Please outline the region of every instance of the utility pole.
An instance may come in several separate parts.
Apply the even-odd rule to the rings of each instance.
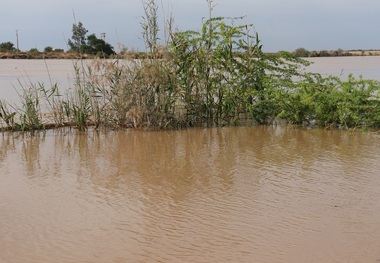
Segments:
[[[106,33],[101,33],[100,35],[102,40],[104,40],[105,42]]]
[[[16,28],[16,42],[17,52],[19,52],[19,42],[18,31]]]

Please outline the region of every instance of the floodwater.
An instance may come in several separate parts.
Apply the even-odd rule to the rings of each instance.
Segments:
[[[34,136],[8,133],[0,134],[0,263],[34,263],[55,262],[59,263],[150,262],[342,262],[380,262],[380,134],[298,129],[287,127],[257,126],[201,129],[161,132],[134,130],[80,133],[74,130],[49,131]]]
[[[319,73],[326,77],[330,75],[337,76],[341,78],[346,79],[349,74],[353,74],[353,76],[357,78],[361,76],[366,79],[380,80],[380,56],[350,56],[346,57],[323,57],[309,58],[305,59],[314,63],[308,67],[308,71],[315,72]]]
[[[48,88],[57,83],[59,88],[64,91],[73,87],[74,79],[74,65],[81,67],[86,67],[92,63],[92,60],[84,60],[80,61],[74,60],[58,60],[54,59],[44,60],[0,59],[0,98],[12,104],[18,104],[20,100],[18,93],[21,94],[23,88],[27,88],[32,84],[42,83]],[[321,73],[324,76],[333,75],[346,78],[350,72],[356,77],[362,76],[367,79],[371,79],[380,80],[380,56],[355,56],[351,57],[334,57],[308,58],[306,59],[314,63],[306,69],[308,71]]]
[[[12,104],[18,104],[20,99],[18,94],[22,94],[22,90],[26,89],[32,85],[38,85],[39,82],[47,88],[49,88],[57,82],[59,88],[63,90],[68,89],[73,86],[75,73],[74,69],[74,65],[82,66],[80,62],[73,60],[60,60],[56,59],[46,60],[6,59],[2,60],[0,58],[0,99],[4,100]],[[90,60],[82,62],[86,65],[91,62]]]

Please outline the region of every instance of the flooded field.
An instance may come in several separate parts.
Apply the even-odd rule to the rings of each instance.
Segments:
[[[319,73],[326,77],[330,75],[337,76],[341,78],[346,79],[349,74],[352,74],[356,77],[363,76],[363,78],[368,79],[380,80],[380,56],[354,56],[350,57],[324,57],[308,58],[306,59],[314,63],[309,66],[308,71],[315,72]]]
[[[43,83],[47,89],[50,85],[57,83],[61,91],[72,88],[75,81],[74,65],[85,68],[92,63],[92,60],[85,60],[81,61],[71,60],[58,60],[56,59],[42,60],[5,59],[0,61],[0,98],[12,104],[16,104],[20,102],[18,93],[22,94],[22,88],[27,87],[31,84]],[[357,56],[353,57],[334,57],[308,58],[306,59],[314,63],[306,69],[311,72],[316,72],[320,73],[324,76],[333,75],[346,78],[350,72],[356,77],[363,75],[363,78],[380,80],[380,56]]]
[[[153,132],[137,130],[80,133],[74,130],[49,131],[35,136],[5,133],[0,134],[0,262],[9,263],[76,262],[80,263],[117,262],[380,262],[380,136],[373,133],[294,129],[289,127],[247,127],[203,129],[163,132]]]
[[[56,83],[57,83],[60,89],[64,90],[72,87],[75,80],[74,67],[78,62],[73,60],[34,60],[12,59],[7,59],[3,60],[0,60],[0,99],[4,100],[12,104],[19,104],[20,99],[18,94],[22,94],[23,88],[27,88],[31,85],[38,85],[38,83],[44,84],[46,88],[49,88]],[[91,63],[91,61],[87,61],[87,63]]]

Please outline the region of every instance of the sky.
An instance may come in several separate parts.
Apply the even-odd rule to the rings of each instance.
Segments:
[[[215,5],[212,15],[229,17],[246,16],[241,22],[253,24],[262,42],[264,51],[271,52],[282,50],[292,51],[301,47],[308,50],[367,49],[380,49],[380,0],[214,0]],[[144,13],[142,0],[5,0],[1,0],[0,33],[0,43],[11,41],[16,46],[17,41],[16,34],[17,29],[20,50],[25,51],[36,48],[41,51],[48,46],[67,50],[67,40],[72,37],[72,24],[81,21],[90,34],[94,33],[99,39],[101,33],[106,33],[106,42],[110,43],[118,52],[122,46],[132,49],[144,50],[144,44],[141,37],[141,24]],[[208,7],[207,0],[156,0],[160,8],[158,13],[162,20],[168,17],[170,13],[174,16],[175,26],[180,30],[199,30],[203,17],[208,17]]]

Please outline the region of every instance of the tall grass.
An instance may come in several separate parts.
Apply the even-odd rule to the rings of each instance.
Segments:
[[[199,126],[213,126],[251,124],[274,124],[279,117],[286,122],[299,125],[313,125],[323,127],[333,127],[352,128],[380,126],[380,113],[379,82],[370,80],[356,79],[351,76],[345,81],[331,76],[326,78],[314,73],[304,73],[303,69],[309,63],[285,51],[270,55],[262,51],[263,46],[252,24],[242,23],[245,17],[229,18],[211,16],[215,2],[209,0],[209,18],[204,21],[199,31],[184,31],[174,30],[172,17],[165,24],[164,36],[160,36],[158,9],[155,0],[148,0],[143,3],[145,13],[142,23],[142,35],[146,45],[146,59],[94,60],[92,65],[86,65],[81,61],[74,65],[75,77],[74,88],[61,95],[57,83],[50,83],[50,89],[39,83],[38,87],[32,85],[21,94],[22,108],[14,110],[5,102],[0,102],[0,117],[3,121],[3,129],[22,130],[34,130],[49,127],[72,126],[84,131],[90,125],[96,128],[137,128],[174,129]],[[48,112],[41,113],[41,102]],[[164,43],[160,43],[160,37],[164,39]]]

